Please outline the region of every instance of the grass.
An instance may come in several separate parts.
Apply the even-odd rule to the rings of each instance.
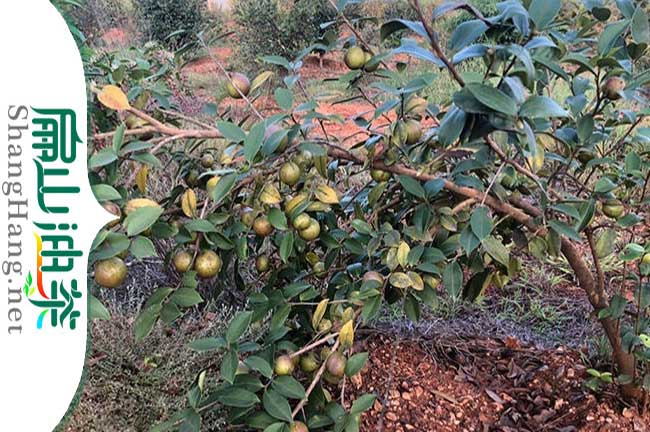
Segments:
[[[202,354],[191,351],[186,344],[197,338],[223,334],[232,315],[231,311],[212,308],[211,314],[193,315],[168,331],[158,325],[149,337],[139,344],[134,341],[132,325],[133,318],[115,316],[111,321],[94,321],[91,326],[92,348],[86,380],[80,403],[70,417],[65,431],[140,431],[145,430],[174,414],[179,409],[185,406],[185,393],[201,370],[208,369],[207,385],[212,387],[216,381],[220,357],[212,353]],[[203,417],[203,427],[207,430],[223,430],[223,414],[216,410]]]

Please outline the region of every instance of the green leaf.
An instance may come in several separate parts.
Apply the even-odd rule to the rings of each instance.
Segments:
[[[240,338],[250,325],[252,318],[253,314],[251,311],[239,312],[235,317],[234,317],[229,326],[226,335],[226,340],[231,344],[235,342]]]
[[[246,133],[238,126],[230,122],[224,121],[217,122],[217,127],[226,139],[235,143],[243,142],[246,138]]]
[[[395,19],[386,22],[381,26],[380,31],[380,35],[381,41],[385,40],[394,33],[405,30],[410,30],[422,37],[428,38],[427,32],[421,22],[411,21],[400,19]]]
[[[521,117],[534,118],[563,117],[568,117],[569,113],[557,104],[553,99],[543,96],[532,96],[526,100],[519,110],[519,114]]]
[[[113,148],[108,147],[99,151],[90,157],[90,159],[88,163],[89,169],[93,169],[102,167],[110,164],[116,161],[118,157]]]
[[[460,23],[454,30],[451,35],[449,46],[452,51],[458,51],[466,47],[484,34],[488,27],[483,21],[476,19],[474,20],[470,20]]]
[[[100,319],[109,320],[111,317],[109,312],[106,308],[96,297],[91,294],[89,297],[89,317],[92,321],[92,319]]]
[[[600,234],[596,240],[595,247],[596,253],[599,258],[603,258],[609,256],[614,252],[618,235],[615,229],[608,228],[603,230],[602,230]]]
[[[638,6],[632,18],[631,29],[632,36],[634,40],[637,44],[644,43],[650,44],[650,24],[647,15],[642,6]]]
[[[142,207],[129,214],[124,221],[124,225],[127,230],[127,235],[130,237],[134,236],[143,232],[152,226],[162,214],[164,210],[160,207]]]
[[[492,231],[493,227],[492,221],[488,213],[487,207],[479,207],[473,211],[471,217],[470,222],[472,231],[477,238],[481,241],[488,237]]]
[[[377,397],[373,394],[365,394],[360,397],[354,401],[350,410],[350,415],[356,415],[364,412],[371,408],[375,401]]]
[[[287,399],[277,392],[271,389],[267,389],[264,394],[263,399],[263,404],[264,408],[268,414],[275,418],[288,422],[292,421],[291,409]]]
[[[273,225],[273,227],[279,230],[287,230],[288,228],[287,220],[286,216],[284,212],[277,208],[272,208],[268,214],[268,218],[269,222]]]
[[[170,300],[179,306],[184,307],[191,307],[203,302],[203,300],[199,293],[195,289],[183,287],[176,290],[171,296]]]
[[[346,364],[345,370],[345,374],[349,377],[356,375],[365,365],[368,359],[368,352],[360,353],[354,355],[349,358]]]
[[[161,305],[152,305],[141,312],[136,319],[134,325],[135,340],[138,342],[145,338],[151,331],[153,327],[158,319],[162,308]]]
[[[138,236],[132,240],[130,250],[134,257],[141,259],[143,258],[157,256],[157,252],[153,243],[149,238],[142,236]]]
[[[560,235],[570,238],[579,242],[581,242],[582,238],[574,228],[562,221],[554,220],[549,221],[549,226],[556,232]]]
[[[257,371],[267,378],[271,378],[273,374],[273,369],[266,360],[258,356],[250,356],[244,360],[244,363],[253,370]]]
[[[442,119],[438,132],[438,141],[445,147],[452,145],[460,136],[464,128],[466,120],[466,113],[456,106],[452,106]]]
[[[117,154],[119,153],[123,143],[124,138],[124,134],[126,130],[126,126],[125,123],[121,123],[116,129],[112,141],[112,148],[116,155]]]
[[[495,237],[491,236],[483,240],[482,244],[486,252],[499,263],[508,268],[509,261],[510,261],[508,249],[504,246],[502,242]]]
[[[293,94],[290,90],[283,88],[277,88],[274,93],[275,99],[281,109],[287,111],[291,109],[293,105]]]
[[[408,192],[420,198],[426,198],[426,192],[419,181],[409,176],[405,175],[399,175],[398,179],[403,188]]]
[[[241,408],[246,408],[251,407],[260,402],[259,398],[254,393],[239,387],[231,387],[224,391],[216,399],[225,406]]]
[[[463,273],[461,268],[458,262],[454,261],[446,266],[443,272],[442,276],[442,280],[446,290],[449,295],[456,300],[460,299],[462,293],[463,277]]]
[[[211,337],[206,338],[202,338],[192,341],[189,345],[190,348],[196,351],[202,352],[209,351],[226,348],[228,345],[224,338],[221,337],[217,338]]]
[[[594,191],[597,193],[605,194],[610,192],[614,190],[617,186],[610,179],[606,177],[601,177],[596,183],[594,187]]]
[[[265,130],[265,126],[264,122],[260,122],[252,128],[246,137],[244,141],[244,155],[247,161],[252,162],[255,158],[262,146],[264,138]]]
[[[277,376],[273,382],[273,389],[287,398],[300,400],[306,396],[305,390],[301,383],[291,376]]]
[[[283,262],[287,263],[290,256],[293,250],[294,236],[292,232],[288,232],[283,235],[280,245],[280,256]]]
[[[236,376],[236,372],[239,364],[237,353],[234,349],[229,349],[223,356],[220,370],[222,378],[227,382],[232,384],[234,381]]]
[[[600,32],[598,43],[598,54],[602,55],[606,55],[611,50],[618,39],[627,29],[630,23],[630,21],[626,19],[612,23],[607,25],[604,30]]]
[[[517,102],[505,93],[498,89],[493,87],[478,83],[468,83],[465,88],[470,91],[473,96],[482,104],[498,112],[511,116],[517,116]]]
[[[116,200],[120,200],[122,198],[120,194],[116,189],[109,185],[105,184],[98,184],[91,187],[93,193],[96,199],[100,202]]]
[[[561,8],[561,0],[533,0],[528,9],[530,17],[539,30],[546,28],[553,20]]]
[[[288,432],[289,430],[286,424],[286,423],[281,422],[277,422],[270,425],[263,430],[263,432]]]
[[[626,245],[620,255],[620,258],[624,261],[628,262],[636,260],[641,258],[645,253],[643,246],[635,243],[631,243]]]
[[[209,196],[218,204],[228,195],[234,186],[238,178],[238,173],[231,173],[221,178]]]
[[[217,231],[215,227],[212,223],[207,220],[203,219],[193,219],[185,223],[184,227],[191,232],[197,232],[208,233]]]

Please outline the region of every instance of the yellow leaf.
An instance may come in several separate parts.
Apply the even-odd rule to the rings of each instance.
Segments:
[[[319,185],[315,193],[317,199],[323,203],[330,204],[338,204],[339,200],[337,192],[332,188],[328,186],[323,184],[324,185]]]
[[[396,269],[399,264],[397,260],[397,248],[390,248],[386,256],[386,264],[388,268],[392,271],[392,270]]]
[[[269,71],[264,71],[254,78],[251,84],[251,87],[250,92],[254,91],[260,87],[270,78],[274,75],[273,72]]]
[[[319,303],[314,312],[312,319],[312,328],[317,329],[322,319],[323,318],[327,308],[329,300],[328,299],[324,299]]]
[[[411,287],[415,290],[420,291],[424,290],[424,282],[420,275],[410,270],[407,274],[411,281]]]
[[[343,325],[339,334],[339,339],[341,346],[345,349],[349,348],[353,345],[354,341],[354,324],[353,320],[349,320],[346,324]]]
[[[281,196],[278,190],[275,186],[271,184],[267,184],[262,191],[260,196],[260,200],[264,203],[268,205],[273,205],[281,203]]]
[[[188,189],[183,195],[181,199],[181,203],[183,212],[187,217],[194,217],[196,213],[197,204],[196,195],[192,189]]]
[[[400,265],[404,268],[407,266],[408,260],[408,255],[410,252],[410,247],[406,242],[402,241],[399,246],[397,252],[397,259]]]
[[[136,184],[140,193],[145,194],[146,194],[147,185],[148,171],[148,167],[147,165],[143,165],[138,172],[136,176]]]
[[[543,167],[545,156],[545,146],[543,141],[538,139],[536,143],[537,150],[534,158],[533,155],[529,155],[527,159],[530,167],[533,172],[537,172]]]
[[[389,280],[391,285],[397,288],[405,289],[411,286],[412,282],[410,277],[406,273],[400,272],[395,272],[390,275]]]
[[[353,320],[354,316],[354,309],[351,307],[347,307],[343,312],[341,316],[341,320],[343,323],[347,323],[349,321]]]
[[[110,109],[120,111],[129,109],[130,107],[126,94],[118,87],[114,85],[106,85],[101,91],[98,95],[98,100],[105,106]]]

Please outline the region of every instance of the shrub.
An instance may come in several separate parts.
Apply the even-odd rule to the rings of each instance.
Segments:
[[[312,429],[357,430],[361,413],[372,406],[376,395],[363,395],[354,402],[345,397],[345,382],[363,369],[367,356],[354,341],[355,333],[390,303],[417,322],[424,307],[475,301],[489,287],[501,288],[518,276],[523,259],[562,263],[593,309],[612,348],[612,377],[627,398],[642,401],[650,384],[650,240],[646,229],[650,178],[647,73],[638,69],[639,53],[648,41],[648,16],[626,2],[577,10],[571,20],[562,17],[558,0],[532,0],[527,8],[517,0],[499,3],[499,14],[484,22],[480,18],[452,30],[449,49],[423,31],[440,23],[425,17],[423,23],[384,22],[382,36],[407,29],[418,36],[400,45],[399,53],[418,59],[416,74],[401,84],[385,65],[351,63],[354,69],[341,74],[338,81],[375,108],[353,120],[364,132],[329,134],[321,122],[340,122],[341,113],[323,114],[316,95],[308,94],[287,62],[276,60],[291,72],[273,93],[278,106],[266,117],[255,105],[238,104],[240,111],[219,107],[210,123],[179,124],[178,116],[160,106],[162,98],[143,105],[136,98],[137,74],[120,83],[131,99],[131,106],[146,106],[147,115],[125,103],[104,117],[116,131],[94,137],[107,143],[91,155],[92,182],[105,205],[128,215],[121,224],[100,233],[90,263],[130,254],[139,259],[158,254],[152,243],[169,242],[173,248],[164,261],[177,276],[173,284],[158,287],[144,306],[134,328],[137,341],[147,337],[157,324],[169,325],[225,287],[249,303],[234,317],[223,337],[192,341],[191,348],[222,354],[221,367],[201,371],[187,393],[188,405],[160,429],[200,430],[200,415],[217,405],[229,409],[228,424],[260,430],[285,430],[301,421]],[[420,96],[453,79],[455,83],[451,102],[437,104]],[[160,198],[151,193],[151,176],[172,177]],[[499,44],[481,37],[492,28],[509,33],[510,44]],[[260,96],[259,79],[242,86],[250,102]],[[261,3],[271,15],[282,14],[272,2],[247,2],[249,9]],[[441,16],[464,4],[454,2],[437,9]],[[299,370],[293,361],[306,354],[310,363]],[[204,386],[206,376],[219,383],[215,392]],[[209,257],[209,269],[194,262],[197,256]],[[130,119],[128,135],[118,115]],[[464,71],[476,63],[486,65],[481,70]],[[119,93],[121,89],[107,86],[102,92]],[[258,37],[278,37],[256,30]],[[380,53],[388,60],[393,50]]]
[[[205,22],[205,0],[137,0],[140,25],[149,39],[158,41],[168,48],[173,50],[179,48],[188,43],[196,41],[196,34],[204,29]]]
[[[258,58],[267,55],[277,55],[289,58],[293,58],[310,45],[323,33],[319,24],[335,19],[335,12],[327,0],[298,0],[280,3],[275,0],[236,0],[233,13],[238,27],[238,46],[237,51],[239,63],[249,70],[255,67]]]
[[[132,32],[134,23],[131,17],[133,17],[135,10],[132,0],[85,0],[82,7],[69,8],[69,16],[76,24],[79,29],[91,40],[95,40],[106,31],[112,28],[126,29]]]

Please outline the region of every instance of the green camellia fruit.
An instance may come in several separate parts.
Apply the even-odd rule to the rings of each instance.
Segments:
[[[419,114],[423,114],[426,110],[428,104],[427,100],[421,97],[417,96],[413,96],[409,98],[404,107],[404,113],[414,115]]]
[[[280,169],[280,178],[281,182],[289,186],[293,186],[299,182],[302,173],[299,165],[293,162],[286,162]]]
[[[621,92],[625,89],[626,83],[622,78],[614,76],[616,77],[611,77],[606,80],[601,87],[601,91],[607,99],[613,100],[617,100],[622,97]]]
[[[345,357],[338,352],[334,352],[327,358],[326,366],[328,373],[335,377],[342,378],[345,372],[346,362]]]
[[[319,368],[319,363],[316,357],[313,353],[309,353],[301,357],[300,362],[300,366],[303,371],[307,373],[311,373],[315,371]]]
[[[212,167],[214,164],[215,160],[214,156],[210,153],[206,153],[202,155],[201,159],[201,163],[202,167],[207,169]]]
[[[302,213],[297,216],[294,219],[292,223],[295,228],[300,231],[306,229],[310,226],[312,218],[307,214],[306,213]]]
[[[240,73],[233,73],[229,75],[231,79],[226,83],[226,88],[229,96],[233,98],[238,99],[242,98],[242,93],[244,97],[250,93],[251,84],[248,78],[244,75]]]
[[[304,229],[299,231],[299,235],[302,239],[306,241],[310,241],[314,240],[319,237],[321,229],[318,221],[312,218],[308,226]]]
[[[602,209],[604,214],[609,217],[615,219],[620,218],[623,214],[625,209],[621,202],[617,200],[607,200],[603,205]]]
[[[291,375],[294,370],[294,364],[290,356],[286,355],[280,355],[276,360],[274,369],[276,374],[279,376]]]
[[[391,176],[391,172],[384,171],[377,169],[372,169],[370,172],[371,178],[375,181],[379,183],[384,182],[389,180]]]
[[[353,70],[357,70],[362,68],[366,61],[366,54],[362,48],[355,46],[348,49],[344,57],[344,61],[348,68]]]
[[[108,288],[118,288],[124,281],[127,274],[127,268],[123,260],[117,257],[113,257],[108,259],[97,262],[95,266],[95,280],[98,285]]]
[[[408,145],[412,145],[418,142],[422,136],[422,128],[421,123],[413,119],[411,119],[406,122],[406,129],[407,135],[406,142]]]
[[[376,71],[377,70],[379,66],[379,62],[374,62],[371,64],[370,62],[373,56],[370,53],[366,52],[364,54],[365,58],[364,65],[363,69],[367,72],[371,73]]]
[[[265,237],[271,234],[274,229],[272,225],[268,220],[266,216],[260,216],[255,219],[253,225],[253,229],[256,234],[261,237]]]
[[[202,278],[207,279],[211,278],[217,275],[220,270],[222,266],[222,261],[219,255],[215,252],[211,250],[206,250],[198,255],[195,261],[194,268],[198,276]]]
[[[268,271],[270,265],[269,264],[269,258],[265,255],[261,255],[256,258],[256,260],[255,265],[256,269],[259,273],[263,273],[267,271]]]
[[[650,265],[650,253],[645,253],[642,258],[641,263],[645,265]]]
[[[290,432],[309,432],[309,430],[307,426],[302,422],[298,421],[295,422],[290,425]]]
[[[184,273],[190,270],[192,262],[192,256],[189,252],[185,251],[179,251],[174,255],[173,260],[173,264],[176,271],[180,273]]]

